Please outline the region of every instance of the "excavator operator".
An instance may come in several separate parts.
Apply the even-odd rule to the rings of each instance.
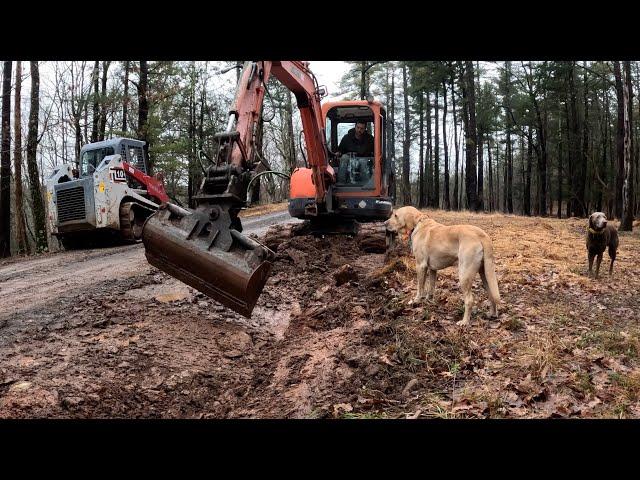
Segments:
[[[354,128],[350,129],[341,140],[338,149],[338,155],[341,155],[338,176],[338,183],[355,183],[359,180],[366,180],[368,176],[365,174],[366,166],[365,167],[366,160],[362,160],[357,163],[356,168],[357,172],[350,173],[351,157],[347,154],[351,153],[358,157],[372,157],[374,153],[374,141],[373,137],[366,129],[366,122],[362,121],[358,121]],[[354,173],[358,178],[354,179]]]
[[[342,154],[351,152],[360,157],[373,156],[374,144],[373,136],[366,131],[366,122],[360,121],[356,123],[355,128],[350,129],[346,135],[342,139],[337,150]]]

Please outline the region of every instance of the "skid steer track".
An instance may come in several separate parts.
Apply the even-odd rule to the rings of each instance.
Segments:
[[[142,238],[142,231],[144,222],[150,215],[154,213],[154,210],[135,202],[123,202],[120,207],[120,230],[123,240],[135,242]]]

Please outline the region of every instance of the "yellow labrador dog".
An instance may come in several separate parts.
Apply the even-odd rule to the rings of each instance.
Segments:
[[[497,304],[500,300],[498,285],[496,277],[492,243],[490,237],[480,228],[469,225],[444,226],[413,207],[408,206],[397,209],[385,223],[387,230],[405,237],[409,235],[412,252],[416,260],[417,280],[417,293],[412,302],[419,302],[425,294],[429,300],[434,294],[437,271],[458,264],[458,273],[460,284],[464,297],[465,309],[463,319],[456,324],[464,326],[469,324],[473,302],[472,285],[475,275],[479,272],[484,287],[487,292],[491,306],[490,316],[498,317]]]

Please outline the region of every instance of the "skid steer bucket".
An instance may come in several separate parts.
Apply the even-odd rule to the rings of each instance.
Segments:
[[[168,203],[162,205],[159,210],[148,218],[144,224],[142,236],[148,262],[163,271],[209,296],[222,304],[243,315],[249,317],[263,289],[271,268],[274,253],[267,247],[231,228],[232,221],[228,209],[223,205],[203,205],[193,212]]]

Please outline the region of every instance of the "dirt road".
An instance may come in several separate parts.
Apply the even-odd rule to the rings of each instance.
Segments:
[[[61,302],[74,303],[83,292],[91,290],[96,285],[115,281],[119,281],[151,272],[152,268],[146,261],[142,244],[135,245],[62,252],[44,256],[40,258],[14,262],[0,267],[0,320],[6,327],[16,323],[28,323],[34,319],[27,318],[32,313],[37,313],[42,307]],[[243,219],[243,232],[263,235],[269,226],[284,222],[295,222],[286,211]]]

